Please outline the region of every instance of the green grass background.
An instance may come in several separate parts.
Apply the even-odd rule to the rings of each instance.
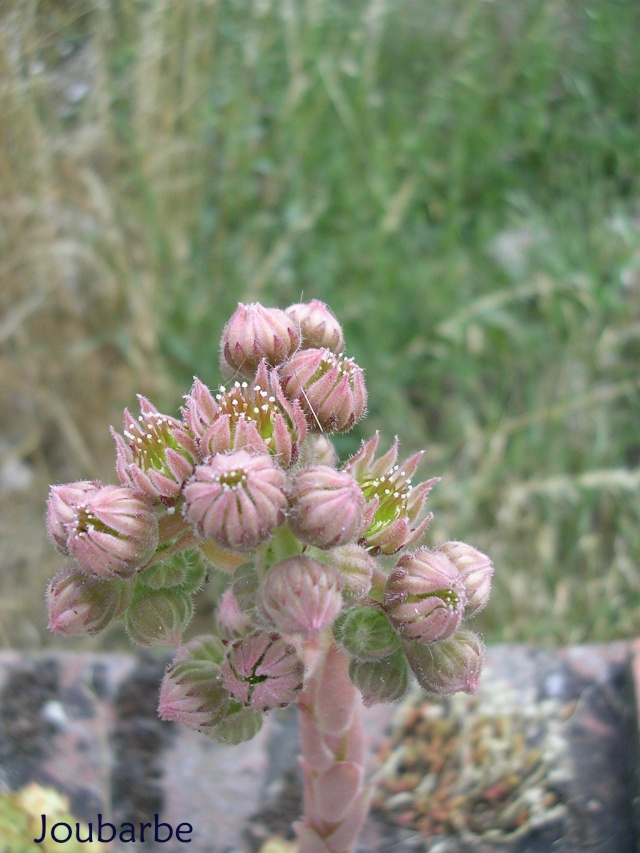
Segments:
[[[399,433],[404,453],[427,449],[423,475],[444,477],[429,501],[436,517],[426,542],[463,538],[492,555],[496,566],[495,594],[480,623],[488,640],[552,644],[601,641],[638,634],[640,627],[640,376],[640,6],[633,0],[4,0],[0,8],[0,430],[4,465],[23,465],[32,476],[29,487],[4,486],[0,496],[0,643],[28,647],[48,644],[41,593],[58,562],[41,531],[47,482],[112,476],[113,453],[107,429],[140,391],[174,413],[195,374],[216,385],[219,331],[239,300],[282,306],[315,296],[329,304],[345,326],[348,350],[367,371],[370,417],[338,443],[344,457],[377,428],[388,442]]]

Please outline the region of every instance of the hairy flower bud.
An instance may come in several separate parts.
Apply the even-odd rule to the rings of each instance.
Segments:
[[[251,383],[246,381],[236,382],[228,389],[221,385],[215,397],[197,378],[183,408],[184,419],[196,437],[202,457],[243,449],[256,453],[272,454],[282,468],[287,468],[296,462],[307,432],[306,419],[298,401],[289,401],[283,394],[277,374],[262,361]]]
[[[341,577],[332,567],[307,556],[295,556],[278,562],[270,568],[260,590],[258,605],[260,613],[282,633],[291,634],[301,633],[310,636],[320,632],[334,621],[342,606]]]
[[[333,627],[334,635],[338,644],[342,646],[348,654],[362,661],[375,661],[388,657],[400,648],[400,641],[387,616],[382,610],[376,607],[363,605],[354,607],[342,614],[335,623]]]
[[[233,592],[232,588],[227,588],[219,599],[216,611],[216,623],[220,636],[229,639],[235,639],[249,633],[251,629],[252,625],[250,618],[240,607],[237,599]]]
[[[270,366],[276,366],[284,362],[296,351],[300,344],[300,333],[296,323],[281,309],[267,308],[258,303],[240,304],[225,327],[222,334],[220,363],[223,375],[228,379],[238,376],[251,379],[263,358]]]
[[[285,313],[298,325],[301,335],[301,345],[302,349],[315,348],[326,348],[336,354],[344,352],[344,339],[342,327],[327,305],[316,299],[309,301],[310,302],[294,304],[285,309]]]
[[[250,551],[269,538],[273,530],[284,522],[286,506],[284,473],[266,455],[252,456],[243,449],[226,455],[220,454],[209,459],[207,463],[196,467],[194,475],[184,488],[185,507],[184,512],[186,519],[193,524],[198,534],[205,539],[213,539],[219,547],[233,551]]]
[[[494,570],[491,560],[484,554],[463,542],[451,541],[440,545],[435,551],[446,556],[456,567],[460,573],[465,586],[467,602],[465,610],[465,618],[472,618],[485,607],[490,597],[492,577]]]
[[[66,569],[58,572],[51,581],[47,590],[46,599],[49,618],[48,627],[53,632],[68,635],[95,635],[102,631],[125,611],[130,597],[130,587],[126,583],[116,580],[101,580],[76,569]]]
[[[307,418],[309,429],[327,432],[346,432],[363,417],[366,411],[367,394],[363,371],[352,359],[336,355],[326,348],[301,350],[279,368],[283,391],[289,399],[298,400]]]
[[[53,543],[62,554],[69,555],[68,543],[69,531],[73,524],[77,506],[85,501],[88,496],[96,494],[103,486],[99,481],[79,481],[71,483],[51,486],[47,503],[46,526],[48,535]]]
[[[363,444],[359,450],[343,468],[354,476],[364,494],[367,504],[365,512],[366,528],[362,543],[374,554],[393,554],[415,542],[422,536],[432,517],[431,513],[420,519],[428,493],[440,478],[433,478],[412,488],[411,480],[424,453],[416,453],[400,465],[396,464],[398,449],[397,438],[388,452],[376,460],[375,455],[379,440],[379,433]]]
[[[484,644],[478,635],[471,631],[462,629],[445,640],[427,645],[419,643],[407,643],[404,647],[411,668],[420,686],[428,692],[440,695],[450,695],[457,692],[472,693],[476,690],[484,659]]]
[[[179,646],[182,641],[182,636],[193,615],[193,606],[191,598],[185,591],[176,587],[168,589],[152,589],[142,584],[137,584],[125,617],[125,627],[130,638],[134,643],[144,646],[150,646],[157,644],[173,647]]]
[[[364,520],[365,499],[357,483],[351,475],[326,466],[319,465],[309,468],[303,469],[296,473],[289,491],[290,505],[289,524],[292,530],[302,541],[323,549],[344,545],[355,540],[362,529]]]
[[[385,589],[385,606],[390,619],[403,639],[429,643],[444,639],[452,634],[459,626],[466,604],[466,594],[462,579],[454,564],[443,555],[432,552],[427,549],[420,549],[412,553],[403,555],[389,576]]]
[[[226,688],[237,701],[252,709],[265,712],[276,707],[285,707],[295,701],[303,687],[304,665],[293,647],[277,634],[258,630],[248,636],[233,643],[228,652],[227,659],[222,667],[223,683]]]
[[[117,453],[116,470],[122,484],[141,492],[149,499],[166,503],[173,501],[177,498],[184,483],[192,473],[198,454],[195,442],[178,419],[161,413],[144,397],[139,395],[140,413],[136,420],[125,408],[124,417],[124,438],[112,429]]]
[[[337,454],[330,440],[326,435],[317,433],[310,433],[301,449],[299,460],[300,467],[308,467],[316,465],[323,465],[334,468],[338,459]]]
[[[364,705],[368,707],[379,703],[394,702],[402,698],[407,691],[409,684],[409,668],[403,650],[399,648],[392,655],[376,661],[362,661],[354,658],[349,663],[349,676],[352,682],[361,692]]]
[[[371,588],[373,573],[377,566],[376,560],[370,555],[366,549],[356,544],[350,544],[329,550],[326,557],[339,572],[342,578],[342,591],[344,596],[351,599],[358,599],[368,594]]]
[[[225,717],[230,703],[230,696],[222,684],[220,665],[225,657],[225,648],[217,637],[204,635],[194,638],[178,650],[173,662],[168,668],[162,680],[158,710],[159,715],[162,719],[178,722],[194,730],[198,730],[216,725]]]
[[[73,556],[83,571],[101,578],[129,577],[152,557],[158,544],[158,522],[149,502],[128,488],[108,485],[78,483],[52,487],[48,507],[47,525],[52,538],[63,552]]]

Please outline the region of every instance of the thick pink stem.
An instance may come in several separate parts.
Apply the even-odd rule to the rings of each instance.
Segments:
[[[329,637],[322,648],[309,649],[315,656],[314,667],[305,689],[298,700],[301,747],[301,764],[304,776],[304,815],[294,826],[299,842],[299,853],[349,853],[354,850],[358,835],[366,817],[372,792],[370,785],[363,785],[365,751],[361,696],[348,677],[348,657]]]

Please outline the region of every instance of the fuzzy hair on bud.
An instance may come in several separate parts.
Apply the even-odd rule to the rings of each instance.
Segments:
[[[74,557],[80,569],[87,573],[104,579],[129,577],[152,557],[158,544],[158,522],[150,503],[142,496],[125,487],[106,485],[84,490],[78,488],[65,491],[63,487],[54,487],[49,503],[48,524],[52,538],[60,542],[66,537],[65,545],[66,553]]]
[[[363,528],[365,499],[355,479],[347,472],[342,472],[326,466],[318,465],[297,472],[293,479],[289,492],[290,513],[289,524],[294,534],[303,541],[316,547],[326,549],[344,545],[355,540]]]
[[[116,470],[122,484],[142,493],[150,500],[164,503],[177,499],[183,485],[192,473],[198,454],[196,443],[180,421],[168,415],[161,414],[145,397],[138,395],[140,414],[136,419],[125,408],[123,436],[111,429],[116,446]]]
[[[403,555],[388,577],[385,589],[385,607],[392,623],[403,639],[427,643],[443,640],[457,630],[463,616],[466,604],[466,594],[463,582],[457,569],[443,554],[437,554],[426,549],[420,549],[412,553]]]
[[[371,588],[373,573],[377,567],[377,562],[368,552],[365,548],[357,544],[349,544],[329,550],[326,555],[330,562],[339,572],[342,578],[342,592],[345,597],[351,599],[359,599],[368,594]]]
[[[409,669],[404,651],[400,647],[392,655],[376,661],[365,661],[352,659],[349,666],[349,676],[354,684],[361,692],[364,705],[368,707],[378,703],[394,702],[402,698],[408,690],[409,682]]]
[[[427,645],[419,643],[408,643],[404,645],[405,652],[412,670],[420,686],[429,693],[440,695],[449,695],[459,692],[474,693],[477,687],[484,659],[484,645],[480,637],[472,631],[461,629],[448,639]]]
[[[340,575],[335,569],[308,556],[295,556],[278,562],[270,568],[260,590],[258,608],[261,615],[283,633],[312,636],[322,631],[334,621],[343,606],[340,591],[342,585]]]
[[[222,667],[223,684],[233,697],[247,707],[264,712],[277,707],[283,708],[294,702],[303,688],[304,664],[298,656],[294,647],[277,634],[258,630],[246,637],[234,642]]]
[[[363,605],[351,608],[341,615],[334,625],[334,635],[339,645],[352,657],[365,662],[376,661],[390,656],[401,647],[399,639],[383,610],[377,607]]]
[[[444,554],[456,567],[460,573],[465,586],[467,602],[465,612],[465,618],[472,618],[484,608],[490,599],[492,579],[494,569],[490,558],[481,552],[465,543],[456,541],[450,541],[442,544],[435,549],[436,553]]]
[[[252,550],[270,537],[274,529],[284,522],[287,500],[284,492],[285,482],[284,472],[275,465],[269,456],[261,455],[253,456],[243,450],[226,455],[220,454],[213,457],[205,464],[197,466],[193,476],[184,489],[185,506],[184,515],[203,539],[213,539],[219,547],[231,551],[245,552]]]
[[[226,715],[230,702],[230,696],[222,685],[220,666],[225,654],[224,647],[218,638],[211,636],[201,636],[193,639],[178,650],[173,662],[166,672],[161,685],[158,713],[162,719],[179,722],[192,729],[197,730],[217,725]]]
[[[344,337],[342,327],[327,305],[316,299],[309,301],[310,302],[294,304],[285,309],[285,313],[298,325],[301,335],[301,345],[302,349],[317,348],[326,348],[338,356],[344,351]]]
[[[349,431],[366,413],[367,394],[363,371],[353,359],[336,355],[326,348],[300,350],[278,369],[284,392],[289,399],[298,400],[306,416],[309,429],[328,433]]]
[[[74,568],[58,571],[51,581],[47,589],[46,600],[49,617],[48,628],[55,633],[73,636],[98,634],[125,612],[130,596],[130,586],[118,580],[100,580]]]
[[[223,330],[221,342],[220,364],[223,375],[228,379],[239,377],[251,379],[263,359],[272,367],[282,364],[297,350],[300,344],[300,333],[297,325],[283,310],[265,307],[258,303],[240,304]]]
[[[143,585],[137,585],[125,617],[125,625],[129,638],[138,645],[149,646],[157,644],[172,647],[180,646],[183,634],[193,616],[193,604],[190,596],[179,587],[152,589]]]

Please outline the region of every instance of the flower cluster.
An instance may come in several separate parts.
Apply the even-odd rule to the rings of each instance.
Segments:
[[[221,742],[236,743],[254,736],[268,711],[299,701],[314,674],[312,648],[324,645],[345,661],[342,673],[369,703],[398,700],[406,692],[411,672],[426,691],[442,694],[475,689],[483,660],[482,642],[465,625],[488,601],[493,568],[488,557],[462,542],[447,542],[431,549],[418,545],[431,519],[424,506],[437,477],[412,485],[422,454],[418,452],[399,464],[397,438],[386,452],[378,453],[378,433],[340,466],[329,436],[350,430],[366,413],[367,391],[362,368],[344,353],[343,329],[326,305],[314,299],[282,310],[241,303],[224,329],[220,348],[221,370],[227,383],[213,391],[196,378],[178,417],[162,414],[145,397],[139,397],[139,415],[125,410],[123,432],[114,432],[118,486],[85,481],[51,487],[46,524],[52,543],[73,562],[53,578],[47,592],[50,628],[65,635],[96,634],[121,617],[133,642],[180,647],[162,683],[159,710],[163,718],[181,722]],[[218,570],[228,577],[210,634],[182,643],[194,610],[193,601],[208,572]],[[329,727],[325,733],[338,756],[342,748]],[[318,786],[325,770],[319,767],[309,772]],[[364,802],[359,786],[353,782],[353,797]],[[303,831],[320,832],[312,821]]]

